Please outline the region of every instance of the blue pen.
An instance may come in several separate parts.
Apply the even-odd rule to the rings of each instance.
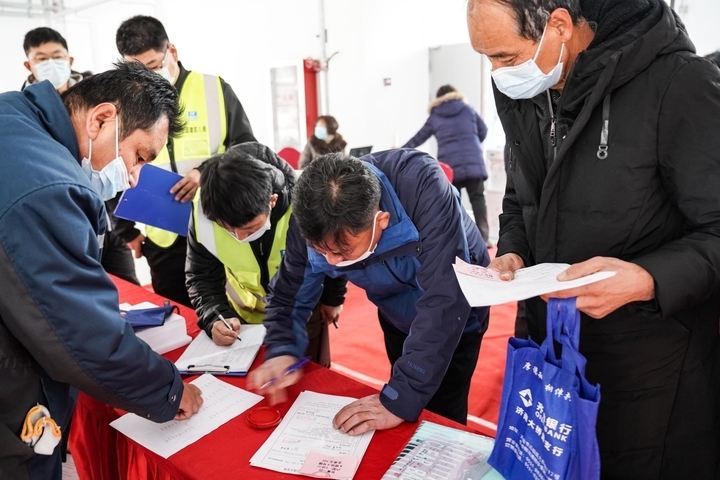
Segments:
[[[298,370],[310,360],[310,356],[303,358],[291,365],[286,369],[281,377],[277,378],[273,378],[261,386],[260,389],[261,390],[277,382],[281,378],[290,374]]]

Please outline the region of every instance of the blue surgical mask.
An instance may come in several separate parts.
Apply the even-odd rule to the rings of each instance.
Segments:
[[[99,195],[106,201],[115,197],[118,192],[130,188],[128,169],[119,153],[118,119],[116,116],[115,129],[115,138],[116,156],[114,160],[108,164],[100,171],[94,170],[91,163],[92,149],[92,139],[89,140],[89,148],[88,157],[83,159],[81,163],[82,170],[86,173],[91,183]]]
[[[334,265],[337,267],[346,267],[357,263],[362,261],[366,259],[374,253],[375,249],[371,248],[374,240],[377,222],[377,217],[382,211],[378,211],[374,217],[373,223],[373,227],[370,244],[367,250],[362,255],[355,259],[342,261]],[[326,258],[327,261],[327,255]]]
[[[564,42],[562,45],[557,65],[545,75],[535,62],[543,42],[547,26],[546,26],[534,57],[526,62],[514,66],[499,68],[490,73],[499,91],[512,99],[529,99],[551,88],[559,82],[562,74],[563,67],[563,63],[560,61],[564,52]]]
[[[324,141],[327,137],[327,131],[326,127],[316,125],[314,131],[314,136],[319,139]]]

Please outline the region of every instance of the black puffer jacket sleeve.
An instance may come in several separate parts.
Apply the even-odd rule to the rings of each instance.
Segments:
[[[343,278],[339,278],[325,277],[323,292],[319,303],[329,306],[338,306],[343,304],[347,290],[347,280]]]
[[[186,284],[190,299],[198,317],[198,326],[210,336],[214,322],[218,320],[212,311],[215,306],[225,318],[237,317],[237,314],[227,301],[225,288],[226,280],[224,265],[202,245],[196,241],[194,218],[190,217],[186,266]]]

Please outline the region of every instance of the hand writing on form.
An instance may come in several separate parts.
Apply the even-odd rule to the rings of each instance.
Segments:
[[[240,319],[234,318],[225,319],[230,326],[230,330],[221,320],[214,321],[211,333],[213,342],[217,345],[224,346],[232,345],[237,340],[241,327]]]
[[[183,179],[179,181],[171,188],[170,193],[175,195],[175,200],[180,202],[185,203],[193,199],[198,188],[201,175],[200,171],[196,169],[192,169],[185,175]]]
[[[286,375],[286,370],[298,361],[297,357],[286,355],[272,358],[266,361],[256,369],[249,374],[247,386],[251,389],[260,391],[259,393],[267,397],[269,401],[270,405],[285,402],[287,398],[286,388],[298,382],[303,374],[301,368]],[[277,380],[261,390],[259,389],[273,379]]]
[[[184,420],[188,419],[198,412],[203,402],[202,391],[196,386],[185,382],[178,411],[174,418],[176,420]]]
[[[595,257],[589,260],[571,266],[556,277],[560,281],[569,281],[602,271],[613,271],[617,273],[612,277],[589,285],[543,295],[541,298],[546,301],[550,298],[564,298],[577,297],[576,303],[577,309],[595,319],[599,319],[604,317],[621,307],[631,302],[652,300],[655,296],[653,277],[640,266],[614,258],[604,257]]]
[[[382,404],[379,398],[379,394],[374,394],[355,401],[342,408],[336,415],[333,420],[333,427],[349,435],[359,435],[370,430],[381,430],[393,428],[401,424],[404,420],[388,411]]]

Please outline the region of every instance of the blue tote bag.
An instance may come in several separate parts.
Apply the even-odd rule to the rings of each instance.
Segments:
[[[549,299],[547,320],[547,337],[541,346],[531,340],[513,338],[509,340],[497,438],[488,462],[507,479],[518,480],[596,480],[600,478],[600,462],[595,428],[600,397],[599,386],[591,386],[584,377],[586,360],[579,352],[580,316],[575,307],[575,298],[567,299]],[[556,357],[553,341],[561,344],[561,358]]]

